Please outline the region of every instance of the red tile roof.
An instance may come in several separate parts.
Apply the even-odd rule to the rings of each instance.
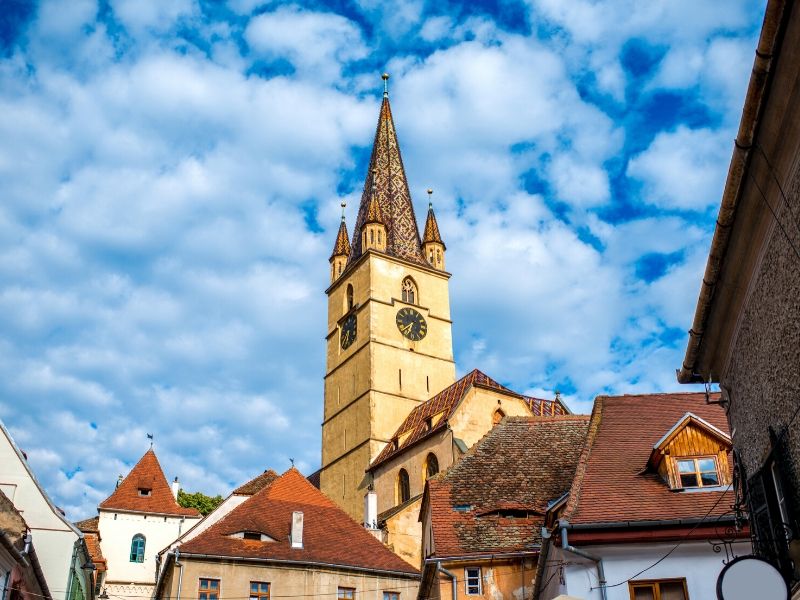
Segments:
[[[278,474],[274,470],[269,469],[233,490],[232,495],[246,495],[251,496],[268,486],[278,478]]]
[[[84,539],[92,561],[95,564],[97,572],[102,572],[107,570],[107,565],[100,546],[99,521],[99,517],[95,516],[75,523],[75,525],[84,535]]]
[[[546,414],[565,414],[566,411],[560,401],[550,401],[524,397],[500,384],[479,370],[475,369],[425,402],[415,407],[399,427],[393,436],[392,442],[386,445],[370,466],[369,471],[401,452],[406,448],[436,432],[445,428],[448,420],[470,387],[480,387],[505,393],[524,400],[536,415],[535,408]],[[427,419],[443,412],[444,416],[429,428]],[[402,437],[402,443],[394,444]]]
[[[173,496],[172,491],[162,470],[154,451],[149,449],[110,496],[99,505],[99,509],[130,511],[196,517],[200,517],[200,513],[195,508],[184,508],[179,505]],[[150,489],[150,496],[139,496],[139,488]]]
[[[391,571],[417,577],[419,572],[389,550],[316,488],[296,468],[291,468],[268,486],[249,498],[219,522],[181,546],[181,555],[202,554],[224,557],[243,557],[257,559],[321,563],[336,566],[373,570]],[[291,549],[289,539],[293,511],[300,511],[304,513],[303,549]],[[275,541],[266,542],[229,537],[233,534],[244,531],[264,533]]]
[[[496,426],[455,465],[447,471],[430,479],[424,504],[429,501],[436,558],[536,550],[541,541],[540,530],[548,505],[565,494],[570,489],[590,418],[584,414],[552,417],[509,417]]]
[[[729,430],[724,410],[717,404],[707,404],[704,393],[670,393],[611,397],[603,396],[596,398],[589,431],[564,515],[573,524],[585,524],[645,521],[704,517],[719,502],[710,516],[723,515],[733,500],[731,492],[714,491],[692,492],[674,492],[657,473],[647,469],[653,446],[688,412],[692,412],[727,434]],[[719,498],[724,493],[731,495],[730,500]]]

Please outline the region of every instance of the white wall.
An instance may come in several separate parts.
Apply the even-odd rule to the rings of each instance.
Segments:
[[[168,546],[183,533],[198,522],[199,518],[189,518],[177,516],[161,516],[99,510],[99,525],[102,552],[107,561],[108,571],[106,577],[106,582],[112,582],[154,584],[156,575],[156,557],[159,552]],[[131,543],[133,536],[140,533],[146,537],[144,563],[130,562]]]
[[[707,541],[695,542],[684,542],[667,558],[635,579],[640,580],[686,578],[690,600],[716,600],[716,579],[724,564],[725,552],[715,553]],[[608,586],[625,581],[643,569],[651,565],[666,554],[677,542],[654,544],[627,544],[623,546],[592,546],[578,547],[602,558]],[[565,553],[559,548],[554,547],[547,561],[565,560],[568,564],[564,568],[564,585],[550,585],[542,597],[547,600],[561,593],[587,600],[601,600],[600,590],[596,588],[598,584],[596,565],[569,553]],[[607,589],[607,600],[630,600],[628,582]],[[737,555],[750,554],[750,542],[746,541],[735,545]],[[558,575],[554,575],[552,584],[558,581]]]
[[[13,496],[12,501],[15,507],[21,514],[30,530],[35,548],[48,586],[54,599],[65,598],[76,541],[80,540],[80,535],[55,508],[38,484],[22,459],[18,454],[6,429],[0,425],[0,489]]]

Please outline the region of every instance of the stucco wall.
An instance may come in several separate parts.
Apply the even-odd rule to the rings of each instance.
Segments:
[[[444,562],[442,566],[456,576],[457,582],[457,600],[469,600],[477,598],[483,598],[491,600],[523,600],[532,596],[536,569],[536,564],[533,558],[528,557],[505,560],[448,563]],[[433,589],[429,591],[425,589],[426,597],[439,598],[450,600],[452,596],[452,580],[446,576],[440,575],[434,579]],[[466,594],[466,571],[467,567],[481,567],[481,595]]]
[[[707,541],[683,543],[666,559],[638,576],[635,580],[686,579],[689,598],[693,600],[716,600],[716,579],[723,566],[724,553],[716,553]],[[675,546],[675,542],[657,544],[628,544],[620,546],[589,546],[582,548],[602,558],[608,586],[607,591],[607,600],[630,600],[629,586],[626,580],[642,570],[652,565]],[[544,581],[550,584],[542,593],[541,600],[550,600],[560,594],[566,594],[587,600],[601,600],[595,564],[581,559],[573,554],[565,553],[555,546],[548,557],[548,565],[556,565],[560,561],[564,561],[563,574],[564,585],[559,584],[560,577],[549,570]],[[750,548],[748,541],[736,544],[736,555],[750,554]]]
[[[327,568],[307,567],[280,567],[238,562],[216,562],[196,560],[184,555],[181,559],[184,569],[180,599],[177,595],[178,575],[179,569],[172,565],[165,581],[165,592],[159,600],[193,600],[197,598],[199,577],[220,579],[220,598],[234,598],[241,599],[249,597],[250,581],[270,582],[272,597],[311,598],[336,598],[338,586],[356,588],[355,597],[365,600],[383,600],[383,591],[394,591],[400,593],[401,600],[416,598],[419,583],[417,579],[385,576]]]
[[[137,514],[101,510],[99,514],[99,529],[101,533],[101,546],[102,552],[107,561],[106,582],[114,582],[144,584],[154,584],[156,574],[156,555],[199,520],[196,519]],[[146,537],[144,563],[130,562],[131,543],[133,536],[140,533]]]

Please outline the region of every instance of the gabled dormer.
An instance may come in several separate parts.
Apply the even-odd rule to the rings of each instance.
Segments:
[[[701,490],[707,488],[718,489],[731,483],[728,455],[733,445],[729,435],[693,413],[687,412],[653,447],[648,466],[657,471],[673,490]]]

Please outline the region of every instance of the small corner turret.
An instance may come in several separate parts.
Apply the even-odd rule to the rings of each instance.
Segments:
[[[433,190],[428,188],[429,206],[423,237],[423,249],[426,259],[431,266],[439,270],[445,270],[445,255],[446,247],[441,237],[440,233],[433,209],[431,198]]]
[[[376,193],[375,175],[376,171],[373,171],[372,184],[372,191],[364,224],[362,231],[362,250],[372,249],[384,252],[386,251],[387,233],[386,226],[378,200]]]
[[[337,235],[332,253],[329,259],[331,266],[331,283],[337,280],[341,275],[345,268],[350,255],[351,249],[345,220],[344,211],[347,203],[341,202],[342,214],[340,226]]]

